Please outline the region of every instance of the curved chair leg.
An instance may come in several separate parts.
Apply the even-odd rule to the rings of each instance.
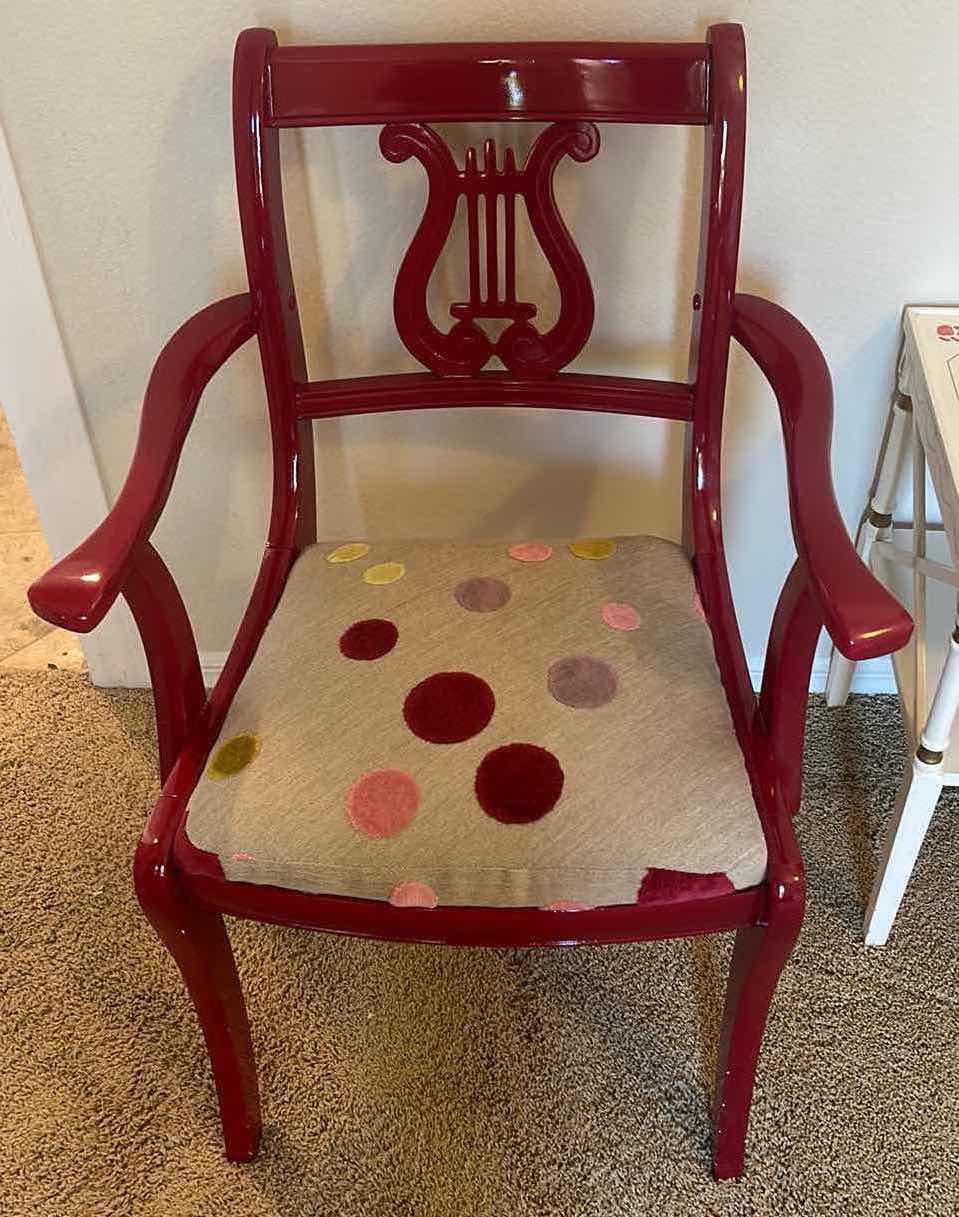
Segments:
[[[137,893],[142,909],[174,959],[183,977],[203,1031],[217,1091],[226,1155],[234,1163],[252,1160],[259,1147],[261,1131],[260,1105],[252,1044],[243,995],[230,943],[221,914],[188,901],[167,870],[143,864],[140,850],[135,868]]]
[[[803,885],[800,881],[792,885],[770,885],[775,897],[768,924],[748,927],[737,932],[728,982],[717,1063],[717,1077],[713,1113],[713,1173],[716,1179],[736,1178],[741,1172],[744,1164],[745,1143],[757,1063],[768,1012],[778,979],[796,941],[802,921],[804,901]]]

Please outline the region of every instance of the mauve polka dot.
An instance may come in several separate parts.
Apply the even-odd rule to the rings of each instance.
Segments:
[[[393,649],[398,639],[398,630],[394,623],[384,619],[368,619],[356,622],[345,631],[339,639],[339,648],[344,657],[355,660],[373,660],[381,658]]]
[[[488,684],[480,678],[468,672],[441,672],[428,677],[415,686],[406,697],[403,708],[403,716],[410,730],[420,738],[429,742],[442,744],[462,742],[481,732],[489,723],[495,707],[495,698]]]
[[[469,611],[481,613],[493,612],[501,608],[509,601],[511,594],[509,586],[502,580],[490,577],[472,577],[460,582],[454,590],[454,596],[460,606]]]
[[[495,820],[505,824],[527,824],[539,819],[552,810],[561,795],[564,783],[563,771],[556,757],[544,748],[529,743],[513,743],[495,749],[486,755],[477,770],[474,787],[477,799],[484,811]]]
[[[610,628],[622,631],[629,631],[637,629],[640,624],[640,617],[634,606],[625,602],[608,602],[602,606],[602,616],[604,621]]]
[[[547,544],[538,542],[524,542],[511,545],[508,550],[509,556],[517,561],[535,563],[548,560],[553,555],[553,547]]]
[[[427,884],[417,881],[408,881],[396,885],[391,891],[388,902],[395,907],[434,909],[438,902],[438,898],[432,888]]]
[[[572,656],[554,662],[548,670],[547,683],[549,691],[555,699],[565,705],[575,708],[597,708],[610,702],[616,694],[618,683],[617,677],[611,666],[604,661],[588,656]]]
[[[348,818],[356,829],[373,838],[385,838],[397,834],[411,822],[419,806],[420,794],[418,786],[410,774],[402,770],[382,769],[365,773],[352,785],[347,795],[346,806]]]

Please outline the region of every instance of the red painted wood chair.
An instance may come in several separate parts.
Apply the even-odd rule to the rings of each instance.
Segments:
[[[912,623],[856,557],[835,504],[830,477],[831,384],[814,338],[779,306],[735,292],[745,137],[745,55],[740,27],[717,25],[704,44],[543,44],[280,48],[269,30],[246,30],[237,41],[234,83],[235,159],[250,292],[210,305],[186,323],[162,351],[148,386],[132,469],[111,513],[93,535],[31,588],[31,604],[44,619],[77,632],[93,629],[121,593],[130,604],[142,636],[154,688],[163,786],[135,856],[139,902],[181,969],[207,1040],[229,1159],[250,1160],[260,1144],[260,1109],[248,1022],[222,914],[349,934],[470,946],[554,946],[736,932],[714,1096],[715,1175],[729,1178],[741,1171],[754,1072],[770,999],[803,920],[804,873],[791,822],[800,800],[804,715],[811,658],[823,623],[841,652],[859,661],[903,646]],[[316,542],[311,420],[376,411],[512,405],[643,415],[686,423],[685,547],[647,537],[488,543]],[[590,335],[594,302],[587,271],[555,206],[551,174],[564,155],[585,164],[601,149],[596,122],[693,124],[705,128],[704,222],[690,382],[674,383],[562,372]],[[420,160],[429,182],[428,206],[395,280],[398,335],[426,372],[309,383],[284,224],[278,145],[281,127],[375,124],[388,161]],[[272,513],[260,573],[221,678],[206,696],[191,627],[171,575],[150,542],[203,388],[220,365],[253,335],[260,345],[275,457]],[[729,340],[748,350],[772,383],[782,416],[796,557],[776,608],[759,699],[752,691],[727,581],[720,511],[720,441]],[[518,299],[514,268],[516,199],[520,197],[560,287],[561,309],[551,329],[537,330],[534,304]],[[448,332],[429,320],[425,289],[462,195],[468,207],[469,299],[452,305]],[[506,120],[548,122],[522,167],[490,141],[459,168],[431,122]]]

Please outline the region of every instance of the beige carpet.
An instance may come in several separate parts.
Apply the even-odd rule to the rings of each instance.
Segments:
[[[145,695],[96,693],[78,676],[52,672],[0,676],[0,1211],[4,1216],[297,1217],[616,1217],[628,1214],[957,1214],[959,1200],[959,800],[943,801],[888,949],[866,952],[860,940],[861,907],[872,874],[875,840],[895,787],[899,757],[898,714],[892,699],[859,700],[843,712],[811,711],[807,797],[800,824],[810,875],[811,908],[800,944],[782,983],[766,1041],[744,1180],[719,1186],[708,1175],[707,1096],[728,945],[715,940],[553,952],[486,952],[383,945],[233,923],[261,1067],[266,1131],[260,1160],[250,1167],[229,1166],[221,1157],[213,1094],[197,1030],[178,978],[135,905],[128,865],[154,786],[149,704]]]

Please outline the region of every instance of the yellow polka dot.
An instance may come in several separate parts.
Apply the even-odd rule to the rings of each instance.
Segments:
[[[367,555],[370,550],[370,544],[359,542],[343,544],[326,554],[326,561],[333,563],[348,563],[359,559]]]
[[[569,543],[568,548],[573,555],[581,559],[594,560],[600,560],[608,558],[615,552],[616,546],[614,541],[607,539],[586,539]]]
[[[400,562],[386,562],[369,567],[364,572],[362,578],[365,583],[376,586],[390,584],[402,578],[405,573],[405,565]]]
[[[232,737],[218,748],[207,770],[207,775],[211,780],[218,781],[234,775],[250,764],[258,754],[260,747],[259,741],[255,735],[249,732],[245,732]]]

